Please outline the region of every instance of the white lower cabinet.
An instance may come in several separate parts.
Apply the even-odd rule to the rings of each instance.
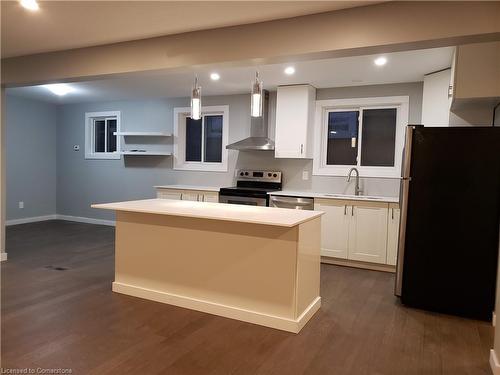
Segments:
[[[218,193],[212,192],[205,192],[203,195],[203,201],[206,202],[218,203]]]
[[[162,199],[184,200],[189,201],[212,202],[218,202],[218,192],[208,191],[185,190],[162,188],[157,188],[157,198]]]
[[[387,247],[387,264],[392,265],[396,265],[397,258],[398,244],[399,232],[400,210],[397,204],[392,203],[389,205],[388,220],[388,224]]]
[[[157,198],[161,199],[165,199],[180,200],[181,198],[181,193],[177,192],[174,191],[174,192],[166,190],[157,190]]]
[[[397,204],[391,204],[383,202],[339,200],[335,199],[315,199],[315,209],[326,212],[322,217],[321,252],[322,256],[373,263],[394,265],[397,251],[397,241],[399,226],[399,209]]]
[[[358,202],[355,204],[351,205],[351,213],[349,225],[348,259],[352,260],[385,264],[387,251],[387,221],[388,203],[366,202]]]
[[[193,201],[203,201],[200,199],[200,195],[201,195],[201,199],[203,197],[203,194],[201,194],[194,192],[186,191],[188,192],[183,192],[182,191],[180,200]]]
[[[344,201],[315,199],[314,208],[316,210],[325,212],[321,219],[321,255],[326,256],[347,259],[348,251],[348,241],[349,217],[347,214],[347,203]]]

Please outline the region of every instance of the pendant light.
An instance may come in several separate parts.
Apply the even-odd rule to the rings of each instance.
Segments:
[[[191,119],[196,120],[200,120],[201,118],[201,88],[198,84],[198,79],[196,75],[195,79],[191,97]]]
[[[263,83],[259,78],[259,74],[257,70],[255,80],[252,84],[251,101],[251,117],[262,117],[263,90]]]

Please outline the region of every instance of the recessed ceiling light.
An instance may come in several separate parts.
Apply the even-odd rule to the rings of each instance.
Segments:
[[[219,74],[214,72],[215,73],[211,73],[210,78],[215,81],[219,80],[220,79],[220,75]]]
[[[288,66],[290,67],[285,68],[284,72],[286,73],[284,74],[291,75],[295,73],[295,68],[292,66]]]
[[[25,8],[29,10],[34,11],[39,10],[39,6],[36,0],[20,0],[20,4]]]
[[[43,86],[54,94],[59,96],[63,96],[69,93],[74,91],[74,89],[70,86],[66,84],[62,83],[58,84],[51,84],[45,85]]]
[[[377,58],[374,61],[374,63],[378,66],[382,66],[386,64],[387,62],[387,58],[382,56]]]

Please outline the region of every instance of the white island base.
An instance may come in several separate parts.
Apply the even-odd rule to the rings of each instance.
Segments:
[[[237,206],[214,203],[160,200],[147,200],[99,205],[92,207],[116,210],[116,264],[113,291],[125,294],[292,332],[298,333],[320,307],[319,285],[320,277],[320,212],[304,212],[297,215],[297,211],[276,208]]]

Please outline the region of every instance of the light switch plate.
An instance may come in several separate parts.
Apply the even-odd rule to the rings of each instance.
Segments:
[[[19,201],[18,204],[19,209],[24,209],[24,202],[23,201]]]
[[[305,180],[309,180],[309,171],[307,170],[303,170],[302,175],[302,179]]]

